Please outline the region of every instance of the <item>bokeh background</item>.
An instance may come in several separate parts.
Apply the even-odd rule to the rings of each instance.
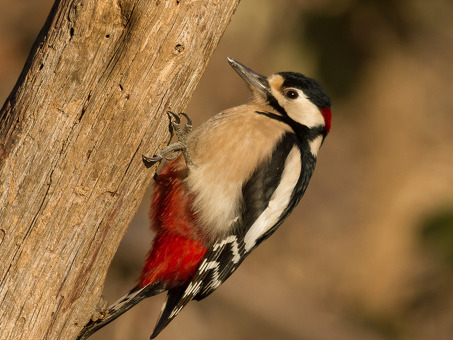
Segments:
[[[319,80],[331,95],[333,102],[333,128],[322,149],[315,174],[302,202],[275,235],[258,248],[226,283],[206,300],[188,305],[158,339],[310,339],[453,339],[453,2],[449,0],[283,0],[242,0],[186,112],[192,116],[196,125],[223,109],[243,103],[248,99],[247,89],[225,61],[229,55],[265,75],[280,71],[299,71]],[[2,104],[18,77],[30,49],[52,5],[52,0],[0,1],[0,100]],[[147,216],[149,201],[147,196],[120,247],[108,274],[104,295],[111,303],[134,286],[152,237]],[[159,296],[145,301],[94,336],[93,340],[148,339],[158,317],[165,296]]]

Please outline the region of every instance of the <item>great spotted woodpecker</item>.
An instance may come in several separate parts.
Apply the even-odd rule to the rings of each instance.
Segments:
[[[151,211],[152,227],[156,234],[137,286],[128,294],[113,304],[103,318],[88,323],[77,338],[84,339],[128,310],[145,298],[167,291],[168,297],[151,338],[156,337],[189,301],[204,299],[220,286],[258,245],[275,232],[303,196],[315,167],[318,151],[331,127],[330,98],[316,81],[298,73],[282,72],[265,77],[228,57],[228,62],[250,87],[254,96],[250,103],[229,109],[216,115],[189,134],[191,127],[190,119],[186,116],[187,124],[181,129],[179,115],[171,114],[172,123],[179,140],[151,158],[143,157],[146,165],[162,160],[168,152],[183,151],[181,155],[165,164],[156,179]]]

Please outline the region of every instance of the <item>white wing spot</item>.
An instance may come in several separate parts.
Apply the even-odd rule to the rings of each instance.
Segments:
[[[199,282],[193,283],[191,282],[184,292],[184,294],[183,298],[187,297],[189,295],[195,296],[200,291],[201,287],[202,281],[197,281]]]
[[[301,164],[300,151],[295,145],[290,152],[285,162],[285,166],[281,178],[280,182],[273,194],[266,209],[261,214],[247,232],[244,238],[245,245],[245,249],[248,253],[255,245],[257,240],[279,221],[278,220],[285,209],[288,205],[293,192],[301,173]]]
[[[220,263],[217,261],[209,261],[205,258],[198,268],[198,272],[202,273],[209,270],[213,270],[212,277],[210,284],[210,288],[215,289],[220,286],[222,282],[219,278]],[[231,243],[231,249],[233,257],[232,262],[236,264],[240,261],[241,257],[239,253],[239,247],[236,236],[232,235],[226,238],[220,242],[216,243],[213,247],[213,251],[223,250],[226,244]],[[192,284],[191,282],[184,292],[184,298],[190,295],[194,296],[198,294],[202,287],[202,281],[197,281],[199,282]]]
[[[237,241],[237,237],[233,235],[232,235],[218,243],[213,246],[213,250],[215,251],[220,247],[222,247],[226,245],[224,244],[231,243],[231,250],[233,255],[233,259],[232,260],[235,264],[239,262],[240,260],[239,247]]]
[[[213,269],[213,278],[211,283],[211,287],[215,289],[216,288],[221,285],[222,282],[219,279],[219,263],[215,261],[211,261],[209,262],[205,259],[201,265],[199,269],[201,273],[202,272]]]

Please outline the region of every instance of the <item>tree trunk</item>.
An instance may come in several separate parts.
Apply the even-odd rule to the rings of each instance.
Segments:
[[[1,340],[36,339],[73,339],[89,319],[101,294],[107,269],[153,175],[142,163],[141,154],[153,155],[156,149],[165,145],[169,137],[167,110],[180,111],[184,109],[239,1],[138,0],[94,1],[63,0],[57,1],[33,49],[19,80],[0,113],[0,334]]]

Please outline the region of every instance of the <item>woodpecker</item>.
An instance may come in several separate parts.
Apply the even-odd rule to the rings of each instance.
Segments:
[[[153,158],[143,157],[145,165],[149,166],[180,151],[178,155],[163,165],[156,179],[150,214],[153,229],[156,233],[137,286],[110,307],[103,318],[88,323],[77,338],[83,340],[146,298],[166,291],[168,295],[151,338],[155,338],[191,300],[202,300],[218,288],[259,244],[272,235],[299,202],[306,189],[315,167],[318,151],[331,127],[331,103],[327,94],[316,81],[301,74],[292,72],[281,72],[265,77],[229,57],[227,61],[252,90],[252,100],[247,104],[228,109],[214,116],[192,132],[190,118],[184,114],[170,113],[170,120],[178,138],[178,142],[157,153]],[[181,126],[181,116],[186,120],[185,127]]]

